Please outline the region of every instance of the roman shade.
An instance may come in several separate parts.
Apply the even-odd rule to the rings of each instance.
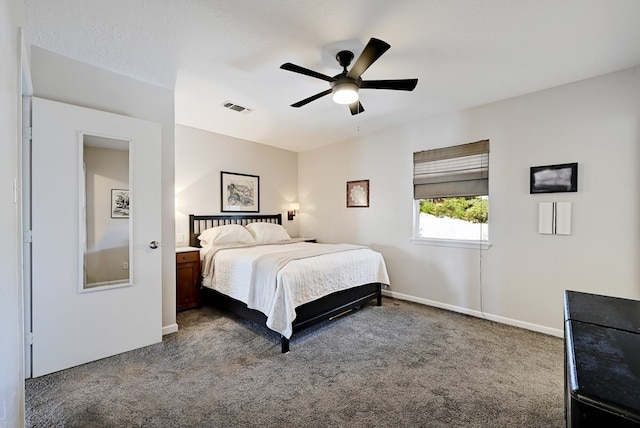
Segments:
[[[489,140],[483,140],[477,142],[455,146],[417,152],[414,153],[414,174],[413,178],[414,192],[414,199],[426,199],[450,197],[460,197],[488,195],[489,157]]]

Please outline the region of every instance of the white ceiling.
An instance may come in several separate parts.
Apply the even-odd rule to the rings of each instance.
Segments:
[[[26,0],[28,43],[63,55],[175,91],[176,123],[296,151],[301,151],[448,112],[476,106],[615,71],[640,65],[640,0],[205,0]],[[352,117],[347,107],[332,103],[330,95],[297,109],[289,105],[328,88],[328,82],[278,69],[287,61],[332,76],[342,71],[333,57],[340,49],[354,50],[356,57],[371,36],[389,42],[392,48],[364,73],[364,79],[419,78],[418,86],[413,92],[361,90],[361,100],[366,112]],[[252,113],[239,113],[221,107],[226,100],[250,108]]]

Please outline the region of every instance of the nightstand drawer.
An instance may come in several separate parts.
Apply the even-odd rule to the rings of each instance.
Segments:
[[[200,255],[199,251],[191,251],[187,252],[182,252],[176,253],[176,262],[179,263],[188,262],[199,261],[200,257]]]

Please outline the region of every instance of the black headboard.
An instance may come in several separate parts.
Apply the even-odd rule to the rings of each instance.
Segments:
[[[197,238],[201,232],[209,228],[219,226],[230,224],[238,224],[244,226],[250,223],[257,222],[265,222],[269,223],[282,224],[282,214],[248,215],[237,214],[231,215],[194,215],[192,213],[189,217],[189,245],[193,247],[200,247],[200,242]]]

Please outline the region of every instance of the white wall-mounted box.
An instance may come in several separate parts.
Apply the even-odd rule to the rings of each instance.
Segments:
[[[571,210],[572,212],[571,202],[539,202],[539,221],[538,230],[540,234],[571,235]]]

